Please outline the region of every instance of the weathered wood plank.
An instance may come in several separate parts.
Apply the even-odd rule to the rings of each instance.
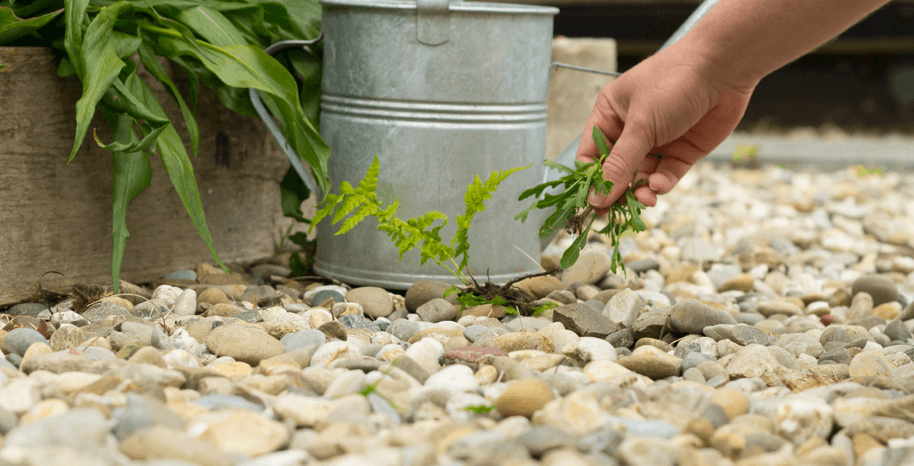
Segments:
[[[110,283],[110,259],[112,244],[112,163],[110,153],[96,146],[90,133],[72,163],[66,164],[75,133],[75,103],[81,95],[81,84],[75,77],[59,78],[56,74],[57,59],[49,48],[0,48],[0,62],[9,65],[0,72],[0,219],[0,305],[19,301],[33,295],[38,278],[48,270],[62,272],[66,283]],[[236,115],[221,105],[214,93],[202,90],[196,112],[201,134],[200,152],[193,162],[207,220],[217,250],[224,261],[246,262],[273,254],[283,231],[290,224],[280,213],[278,184],[289,164],[260,120]],[[128,208],[129,237],[120,277],[131,282],[148,282],[172,271],[212,260],[171,184],[159,158],[151,158],[154,174],[150,186]],[[182,122],[179,109],[159,85],[150,85],[174,122]],[[97,130],[102,142],[113,139],[102,118],[97,114],[89,131]],[[223,151],[217,152],[217,136],[228,142]],[[49,274],[44,284],[60,282],[61,278]]]

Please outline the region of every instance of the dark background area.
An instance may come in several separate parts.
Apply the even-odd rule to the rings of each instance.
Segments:
[[[743,131],[782,132],[798,127],[835,128],[854,133],[881,134],[892,132],[914,134],[914,2],[896,2],[888,4],[829,43],[766,77],[757,87],[745,116],[738,129]],[[570,37],[613,37],[617,42],[619,71],[625,71],[656,51],[675,31],[695,9],[698,4],[609,4],[578,6],[562,6],[555,20],[555,34]]]

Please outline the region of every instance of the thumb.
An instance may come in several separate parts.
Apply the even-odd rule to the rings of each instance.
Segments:
[[[645,125],[640,125],[633,122],[625,125],[618,140],[612,148],[610,153],[603,162],[602,167],[604,180],[612,181],[613,185],[608,195],[592,192],[587,201],[598,210],[606,209],[620,198],[628,188],[633,179],[636,170],[641,166],[644,159],[654,145],[652,139],[646,136]]]

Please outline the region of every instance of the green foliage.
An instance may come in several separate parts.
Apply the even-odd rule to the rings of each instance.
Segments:
[[[525,191],[520,195],[519,200],[523,200],[529,197],[536,199],[530,207],[517,215],[515,219],[525,221],[530,211],[536,208],[542,209],[555,207],[555,211],[545,221],[540,230],[540,238],[551,236],[561,228],[577,235],[560,260],[560,266],[566,269],[572,266],[577,260],[581,251],[586,244],[588,236],[596,216],[592,217],[585,227],[583,224],[589,211],[587,200],[590,189],[593,188],[597,193],[608,194],[613,186],[612,182],[603,179],[602,163],[609,154],[610,149],[604,136],[598,128],[593,128],[593,139],[599,150],[600,158],[590,163],[575,161],[575,169],[549,161],[543,162],[547,166],[566,174],[560,179],[538,185]],[[625,194],[625,203],[616,203],[609,207],[609,224],[598,233],[610,235],[614,249],[611,262],[611,269],[615,273],[618,265],[625,271],[619,248],[620,236],[627,231],[639,232],[645,230],[646,226],[640,218],[640,211],[646,207],[637,200],[629,189]],[[564,189],[558,194],[547,193],[546,189],[560,187]],[[586,209],[582,215],[577,215],[578,209]]]
[[[457,215],[457,231],[449,246],[440,236],[440,231],[448,222],[447,216],[437,211],[432,211],[418,217],[403,221],[395,216],[400,201],[395,201],[384,209],[376,195],[380,166],[376,155],[365,176],[356,188],[344,180],[340,185],[338,194],[328,193],[320,204],[317,212],[312,220],[312,228],[326,217],[332,217],[331,224],[342,223],[336,235],[344,234],[370,215],[378,220],[378,230],[385,232],[398,249],[400,261],[405,253],[419,246],[421,250],[420,261],[422,266],[430,259],[449,270],[452,274],[462,279],[461,271],[468,265],[469,257],[468,231],[475,214],[485,210],[484,201],[491,198],[501,181],[514,173],[530,166],[518,167],[503,171],[494,171],[484,184],[477,175],[468,187],[464,198],[466,206],[464,215]],[[458,256],[462,257],[459,263],[454,259]],[[453,268],[447,264],[448,260],[453,264]]]
[[[468,406],[464,408],[464,410],[478,414],[483,414],[491,412],[496,407],[493,405],[474,405],[472,406]]]
[[[262,50],[279,40],[315,37],[320,29],[320,6],[316,0],[122,0],[0,0],[0,45],[52,45],[63,53],[57,73],[63,77],[77,74],[84,88],[76,107],[76,132],[69,160],[73,159],[81,146],[96,110],[100,111],[114,132],[114,142],[104,143],[95,135],[96,142],[114,154],[112,277],[116,293],[126,238],[126,206],[149,184],[148,155],[160,157],[172,184],[215,261],[221,265],[207,226],[188,151],[172,123],[145,82],[137,78],[138,64],[128,58],[137,53],[143,68],[162,84],[181,109],[183,124],[189,135],[191,152],[196,156],[201,136],[194,114],[200,82],[214,90],[222,103],[235,112],[256,117],[247,89],[254,88],[277,120],[292,149],[308,162],[319,185],[326,191],[330,187],[327,172],[328,148],[316,131],[320,70],[320,51],[293,50],[275,59]],[[186,72],[189,90],[189,102],[182,96],[159,61],[162,56]],[[300,88],[289,68],[293,69],[305,87]]]

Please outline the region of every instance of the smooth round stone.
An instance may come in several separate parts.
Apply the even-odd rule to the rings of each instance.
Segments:
[[[465,328],[463,334],[466,339],[471,342],[474,342],[489,328],[481,325],[470,325]]]
[[[603,251],[586,249],[582,251],[576,263],[562,273],[561,281],[564,288],[576,283],[580,283],[592,285],[598,282],[604,278],[610,270],[611,260],[610,255]]]
[[[161,285],[155,289],[152,294],[152,299],[157,299],[164,303],[165,306],[172,307],[174,304],[178,296],[184,291],[180,288],[168,285]]]
[[[178,316],[188,316],[196,314],[197,295],[195,291],[191,289],[186,289],[177,298],[172,310],[173,315]]]
[[[709,399],[709,403],[721,406],[729,419],[733,419],[740,415],[747,414],[751,407],[751,402],[748,396],[741,390],[730,388],[721,388],[714,391]]]
[[[308,329],[297,332],[287,334],[280,339],[280,343],[282,344],[286,352],[290,352],[299,349],[305,349],[315,345],[322,345],[328,341],[324,333],[316,329]]]
[[[530,378],[517,381],[509,385],[501,395],[496,400],[494,404],[497,410],[504,416],[510,416],[517,415],[529,417],[555,398],[553,391],[545,382],[535,378]]]
[[[643,303],[641,297],[632,290],[626,289],[617,293],[610,299],[602,310],[602,314],[612,321],[622,325],[626,328],[631,328]]]
[[[387,328],[387,332],[403,341],[408,341],[417,333],[421,327],[418,323],[409,321],[405,319],[401,319],[390,323],[392,324]]]
[[[779,300],[771,300],[769,301],[764,301],[759,303],[756,309],[758,313],[766,317],[778,314],[783,314],[789,316],[798,316],[804,314],[803,309],[795,304],[790,302]]]
[[[750,274],[743,273],[727,280],[719,287],[719,291],[722,292],[737,290],[737,291],[748,292],[752,291],[754,287],[754,279]]]
[[[48,340],[37,331],[30,328],[23,327],[11,330],[6,336],[5,343],[7,350],[21,356],[25,353],[32,344],[37,343],[49,344]]]
[[[563,289],[558,289],[549,293],[545,298],[549,300],[555,301],[561,304],[572,304],[577,302],[577,299],[573,292]]]
[[[873,298],[866,292],[860,292],[855,294],[851,302],[851,305],[847,312],[847,319],[853,321],[871,316],[874,306]]]
[[[360,287],[349,291],[346,295],[346,299],[350,302],[355,302],[361,305],[365,313],[372,318],[385,317],[391,314],[394,310],[394,305],[387,291],[381,288],[375,287]]]
[[[458,307],[446,300],[441,298],[435,298],[421,305],[417,308],[416,312],[424,321],[434,323],[445,321],[451,321],[456,317],[457,313]]]
[[[321,290],[314,294],[311,301],[312,305],[316,306],[320,305],[329,299],[333,299],[334,303],[341,303],[345,302],[344,294],[334,289],[325,289]]]
[[[872,298],[873,304],[877,306],[884,303],[898,300],[899,294],[897,286],[894,281],[886,276],[873,274],[862,276],[853,282],[851,294],[855,295],[861,292],[867,292]]]
[[[861,377],[890,376],[895,367],[887,361],[885,357],[881,352],[875,351],[864,351],[854,356],[850,366],[850,377]]]
[[[229,356],[237,360],[256,366],[260,361],[286,352],[285,348],[277,339],[266,333],[258,330],[240,325],[222,325],[212,330],[207,336],[205,341],[208,348],[217,356]]]
[[[231,302],[224,291],[217,287],[210,287],[201,291],[197,298],[198,302],[213,304],[213,305],[220,304],[230,304]]]
[[[688,299],[679,302],[671,308],[669,324],[679,333],[701,334],[704,328],[720,324],[736,324],[735,320],[730,314],[700,302]]]
[[[460,364],[455,364],[446,367],[428,377],[424,383],[424,387],[430,389],[445,389],[449,391],[454,391],[475,392],[479,387],[479,382],[474,376],[473,370],[468,366]]]
[[[183,269],[185,270],[180,270],[170,273],[163,278],[167,281],[172,280],[180,280],[197,281],[197,275],[196,271],[188,269]]]
[[[445,291],[453,286],[445,282],[429,280],[421,280],[412,284],[407,290],[405,297],[405,307],[407,311],[415,313],[419,306],[433,299],[442,298]],[[457,297],[452,295],[448,299],[451,303]]]
[[[314,305],[321,304],[314,301],[314,296],[318,293],[325,290],[333,290],[345,296],[348,290],[342,286],[336,285],[325,285],[314,288],[303,293],[302,299],[306,301],[311,301]]]
[[[516,443],[521,446],[526,448],[534,457],[540,457],[549,451],[561,448],[572,448],[576,446],[577,442],[576,438],[563,429],[558,427],[545,425],[537,425],[530,428],[519,434],[516,439]]]
[[[803,333],[792,333],[790,334],[782,335],[774,344],[787,350],[795,356],[802,354],[807,354],[817,359],[824,350],[820,340],[813,336]]]
[[[566,291],[561,281],[557,278],[551,275],[546,275],[542,276],[532,277],[517,282],[514,286],[529,293],[536,299],[547,298],[550,294],[561,291]]]
[[[632,355],[619,358],[617,363],[633,371],[656,380],[680,374],[682,359],[664,352],[656,347],[650,345],[646,345],[638,348],[633,351]]]
[[[435,374],[440,368],[439,359],[444,353],[444,349],[442,345],[434,339],[429,338],[425,338],[413,344],[406,350],[405,355],[414,361],[429,374]]]
[[[11,316],[27,315],[28,316],[38,316],[48,311],[47,307],[38,303],[23,303],[19,304],[16,304],[4,312]]]

